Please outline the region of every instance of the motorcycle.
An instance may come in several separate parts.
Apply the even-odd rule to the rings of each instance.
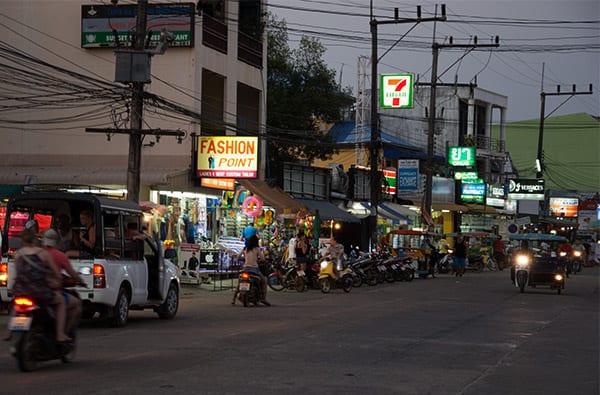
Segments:
[[[269,287],[275,291],[280,291],[287,288],[290,289],[294,289],[298,292],[303,292],[305,288],[305,273],[301,270],[295,264],[285,267],[281,264],[277,264],[273,272],[268,274],[268,279],[267,283]]]
[[[453,250],[448,248],[448,252],[442,256],[439,260],[436,265],[437,269],[437,272],[443,274],[451,272],[453,269],[453,255],[452,257]]]
[[[76,329],[79,318],[78,316],[69,335],[72,340],[68,342],[56,342],[56,327],[54,307],[49,305],[44,307],[39,305],[31,297],[18,295],[12,301],[14,315],[10,317],[8,327],[10,334],[10,353],[16,358],[19,369],[24,372],[28,372],[37,368],[39,362],[58,359],[65,363],[72,362],[75,356],[77,347],[77,333]],[[74,297],[79,298],[77,291],[70,289],[66,290]]]
[[[574,274],[576,274],[582,270],[583,264],[583,252],[578,250],[574,250],[572,256],[572,260],[571,258],[572,264],[571,263],[573,275]]]
[[[242,270],[239,275],[238,282],[237,298],[241,301],[244,307],[247,307],[251,303],[257,306],[262,299],[262,294],[261,277],[257,274],[253,272],[245,270]]]
[[[343,269],[337,277],[334,270],[334,261],[325,256],[320,263],[319,280],[320,288],[323,293],[329,293],[332,288],[342,288],[345,293],[350,292],[353,286],[353,280],[350,268]]]

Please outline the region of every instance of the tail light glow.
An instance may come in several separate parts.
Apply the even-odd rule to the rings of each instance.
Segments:
[[[8,281],[8,264],[6,263],[1,263],[0,266],[0,286],[6,286]]]
[[[106,280],[105,271],[103,266],[99,264],[94,264],[93,269],[93,287],[96,288],[106,288]]]
[[[240,276],[243,279],[249,279],[250,277],[249,273],[245,272],[242,272]]]
[[[13,302],[15,312],[20,313],[24,313],[29,312],[37,308],[37,307],[32,299],[25,297],[16,297]]]

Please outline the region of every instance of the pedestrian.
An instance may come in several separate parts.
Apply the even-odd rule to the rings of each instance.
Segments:
[[[187,269],[189,270],[196,271],[199,265],[199,262],[195,252],[192,252],[192,255],[188,261]]]
[[[454,252],[454,258],[455,276],[462,277],[464,273],[468,256],[468,244],[463,237],[462,233],[458,233],[455,239],[453,248]]]
[[[499,270],[503,270],[505,263],[506,254],[505,256],[506,245],[502,239],[502,236],[498,235],[496,240],[494,242],[492,247],[493,251],[493,257],[496,262],[498,266]]]

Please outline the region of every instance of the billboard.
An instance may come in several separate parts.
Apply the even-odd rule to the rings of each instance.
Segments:
[[[577,198],[549,197],[549,212],[551,216],[562,217],[577,217],[578,211],[579,199]]]
[[[488,184],[487,186],[486,205],[490,206],[499,207],[505,207],[505,186],[501,184]]]
[[[413,84],[414,78],[413,74],[382,74],[380,78],[380,108],[413,108]]]
[[[131,47],[134,40],[133,33],[136,27],[137,5],[133,4],[126,4],[115,6],[109,5],[96,4],[92,5],[82,5],[81,14],[81,48],[112,48],[117,47],[117,41],[124,47]],[[147,31],[152,33],[150,37],[150,46],[156,46],[160,38],[160,33],[163,28],[173,34],[174,40],[168,44],[172,47],[194,47],[195,17],[195,3],[176,3],[172,4],[147,4]]]
[[[466,147],[448,147],[448,164],[452,166],[463,166],[470,167],[475,166],[476,158],[475,147],[471,146]]]
[[[508,197],[511,200],[544,200],[545,187],[545,183],[543,179],[515,179],[513,180],[509,180]]]
[[[480,203],[484,203],[486,192],[486,183],[461,183],[461,201],[466,202]]]
[[[197,142],[197,161],[196,168],[198,177],[221,178],[257,178],[258,150],[258,137],[236,136],[199,136]]]

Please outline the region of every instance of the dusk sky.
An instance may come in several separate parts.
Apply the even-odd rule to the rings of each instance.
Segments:
[[[589,83],[593,84],[593,94],[576,96],[567,101],[568,96],[546,97],[546,114],[559,115],[583,112],[598,116],[600,111],[600,1],[529,0],[525,1],[484,0],[468,1],[451,0],[446,2],[447,22],[423,22],[417,26],[380,60],[378,73],[411,72],[418,76],[419,81],[429,82],[431,77],[432,52],[431,47],[435,31],[435,40],[439,43],[448,43],[448,37],[453,35],[453,42],[463,44],[473,42],[473,36],[478,36],[478,44],[491,43],[494,36],[500,36],[500,46],[496,48],[480,48],[465,55],[465,49],[444,49],[440,50],[438,70],[441,82],[470,83],[476,76],[479,87],[508,97],[508,121],[522,120],[539,118],[542,69],[544,63],[544,92],[556,92],[556,85],[561,85],[561,91],[571,91],[574,83],[579,91],[589,91]],[[371,56],[371,36],[369,28],[370,0],[269,0],[269,10],[287,22],[290,44],[293,48],[303,35],[319,38],[327,49],[324,58],[329,67],[336,70],[338,82],[341,74],[342,86],[352,86],[355,93],[357,82],[357,64],[359,56]],[[393,19],[395,6],[399,8],[400,18],[416,18],[417,5],[422,5],[422,17],[432,17],[437,4],[429,1],[408,1],[373,0],[374,15],[378,21]],[[379,56],[386,52],[392,44],[413,27],[412,23],[379,25]],[[370,78],[370,65],[367,69]]]

